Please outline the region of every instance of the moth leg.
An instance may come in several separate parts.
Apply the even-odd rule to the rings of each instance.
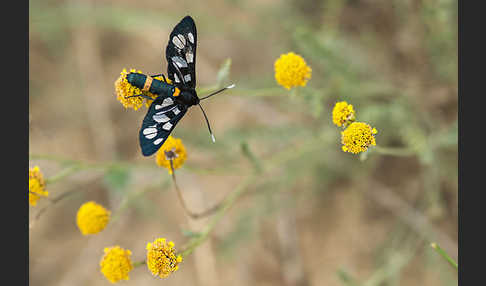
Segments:
[[[163,78],[163,80],[166,84],[167,82],[167,80],[164,74],[158,74],[154,75],[149,75],[152,77],[162,76]]]
[[[142,97],[148,100],[154,100],[154,99],[148,96],[143,94],[138,94],[140,95],[134,95],[126,97],[124,98],[137,97]]]

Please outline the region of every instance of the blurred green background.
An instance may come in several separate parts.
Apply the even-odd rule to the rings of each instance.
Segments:
[[[457,271],[428,246],[434,240],[456,260],[458,227],[457,130],[458,85],[457,62],[457,1],[443,0],[412,1],[398,0],[186,1],[125,0],[75,1],[30,0],[29,5],[29,120],[30,168],[38,164],[47,178],[64,169],[57,157],[90,162],[122,162],[114,167],[81,171],[47,188],[52,198],[69,190],[79,190],[75,195],[49,208],[30,232],[29,280],[31,285],[110,285],[98,269],[104,247],[119,245],[132,251],[134,262],[145,259],[145,244],[161,236],[173,240],[177,249],[207,223],[207,219],[193,220],[185,215],[166,170],[157,166],[153,157],[142,157],[138,143],[138,131],[147,108],[136,110],[126,109],[115,99],[114,83],[123,68],[136,68],[147,74],[166,73],[165,49],[171,29],[186,15],[194,17],[198,31],[196,67],[199,96],[226,84],[235,83],[236,88],[202,102],[216,137],[216,143],[211,142],[201,111],[192,107],[172,134],[182,139],[188,153],[186,164],[176,172],[178,181],[190,208],[201,210],[218,202],[258,166],[272,166],[272,170],[263,173],[216,227],[210,238],[180,265],[179,271],[164,280],[152,277],[145,266],[134,269],[125,285],[457,285]],[[343,100],[353,105],[358,119],[378,128],[376,139],[379,146],[414,150],[409,156],[385,155],[370,151],[365,157],[341,152],[340,129],[332,124],[331,110],[335,102]],[[291,51],[300,54],[312,69],[312,77],[307,86],[289,92],[275,82],[273,64],[280,55]],[[76,209],[87,200],[93,200],[119,214],[102,233],[88,237],[82,236],[75,224]],[[30,207],[30,219],[48,202],[42,201],[35,207]]]

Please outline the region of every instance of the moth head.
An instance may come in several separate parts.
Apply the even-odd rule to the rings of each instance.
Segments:
[[[195,105],[197,105],[199,102],[200,101],[195,90],[191,89],[192,90],[186,90],[182,89],[180,92],[179,96],[177,96],[178,100],[179,100],[185,104],[190,106]]]

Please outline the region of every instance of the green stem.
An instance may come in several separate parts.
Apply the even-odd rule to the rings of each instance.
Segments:
[[[457,271],[458,269],[458,265],[445,251],[441,248],[440,247],[437,243],[434,242],[430,244],[431,247],[436,250],[437,254],[438,253],[449,262],[449,264],[455,268]]]
[[[144,260],[142,261],[134,262],[133,264],[133,268],[137,268],[138,267],[146,264],[146,261]]]
[[[146,187],[139,191],[134,194],[130,194],[126,196],[125,197],[110,219],[110,224],[112,224],[118,220],[123,212],[130,206],[130,204],[138,198],[146,194],[151,191],[158,190],[158,189],[167,187],[169,180],[166,178],[161,181],[152,185]]]
[[[72,195],[80,192],[80,189],[77,187],[75,187],[70,190],[63,193],[54,198],[50,199],[48,197],[48,204],[38,211],[36,215],[34,217],[29,224],[29,229],[33,228],[33,227],[38,220],[39,220],[43,213],[45,213],[50,206],[54,205],[65,198],[69,197]],[[92,190],[92,188],[84,188],[84,190]]]
[[[311,140],[297,147],[292,146],[278,153],[268,160],[268,164],[264,165],[258,164],[261,169],[257,168],[253,171],[255,172],[238,185],[235,190],[226,197],[219,207],[218,211],[214,214],[210,221],[201,232],[198,233],[198,236],[190,240],[180,253],[182,257],[185,257],[193,252],[195,248],[204,242],[208,237],[210,233],[225,214],[245,192],[250,184],[255,181],[256,178],[263,177],[263,172],[267,173],[273,171],[276,167],[281,166],[287,161],[293,159],[314,148],[319,147],[322,142],[321,138],[318,137],[313,140]]]
[[[181,204],[186,213],[192,218],[195,219],[201,218],[212,214],[218,210],[221,206],[221,203],[216,204],[209,208],[201,212],[197,213],[192,212],[188,207],[185,202],[184,198],[183,198],[181,190],[179,189],[175,175],[175,171],[173,165],[173,161],[171,158],[170,160],[171,176],[175,187],[176,193]]]
[[[339,278],[342,283],[348,286],[357,286],[358,284],[356,281],[349,273],[342,269],[337,270],[337,274]]]
[[[55,175],[45,179],[46,184],[52,184],[58,181],[59,181],[75,172],[82,169],[83,168],[82,165],[78,164],[71,166],[64,169]]]
[[[160,167],[152,162],[138,162],[116,161],[111,161],[99,163],[92,163],[86,162],[79,160],[75,160],[59,156],[40,154],[30,154],[28,159],[35,160],[46,160],[56,162],[61,164],[78,165],[83,166],[77,170],[92,169],[106,169],[114,167],[136,168],[151,169],[153,170],[160,169]],[[188,165],[184,167],[185,169],[198,174],[219,174],[220,172],[233,173],[237,173],[243,170],[235,167],[215,168],[203,168],[195,166],[190,166]]]
[[[184,247],[180,254],[183,258],[192,253],[196,247],[203,243],[209,236],[209,235],[216,225],[221,219],[226,212],[232,207],[237,200],[245,191],[251,182],[255,180],[255,175],[252,175],[238,185],[234,191],[228,195],[227,199],[223,202],[217,213],[211,218],[211,220],[199,234],[197,237],[189,241],[189,243]]]
[[[382,155],[402,156],[412,156],[416,154],[416,151],[412,149],[408,148],[394,147],[382,147],[377,145],[370,149],[372,151]]]

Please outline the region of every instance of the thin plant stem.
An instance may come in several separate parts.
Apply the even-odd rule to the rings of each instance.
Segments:
[[[447,260],[451,266],[453,266],[457,271],[458,269],[458,265],[442,248],[436,243],[434,242],[430,244],[431,247],[436,250],[436,252],[440,254],[443,258]]]
[[[223,201],[218,209],[210,221],[196,237],[190,240],[188,244],[184,247],[180,254],[183,258],[195,251],[193,250],[205,241],[218,222],[220,221],[223,216],[236,202],[245,192],[251,183],[255,181],[258,177],[262,177],[260,172],[271,172],[275,168],[282,165],[286,161],[291,160],[308,151],[316,147],[320,146],[320,140],[318,139],[302,145],[298,148],[292,147],[292,153],[287,149],[278,153],[271,159],[267,165],[260,165],[262,169],[255,168],[254,173],[242,182],[230,193],[227,196]]]
[[[412,149],[408,148],[392,147],[387,147],[377,146],[379,145],[372,147],[373,152],[375,152],[382,155],[403,156],[412,156],[416,154],[416,151]]]
[[[144,260],[142,261],[134,262],[133,264],[133,268],[137,268],[138,267],[146,264],[146,261]]]
[[[255,181],[256,175],[252,175],[242,182],[235,188],[233,192],[229,194],[223,202],[221,206],[211,220],[203,229],[198,236],[190,240],[188,244],[184,246],[182,251],[180,253],[182,257],[185,257],[193,252],[195,248],[201,244],[208,238],[210,233],[228,210],[232,207],[240,196],[244,194],[251,182]]]
[[[47,200],[49,203],[37,212],[37,213],[29,224],[29,229],[32,229],[35,224],[40,218],[47,210],[50,207],[54,205],[60,201],[76,193],[80,192],[80,188],[75,187],[75,188],[63,193],[52,199]],[[88,188],[83,188],[88,190],[90,189]]]
[[[76,160],[54,155],[40,154],[30,154],[28,159],[35,160],[44,160],[56,162],[61,164],[76,165],[80,165],[78,170],[93,169],[107,169],[115,167],[120,167],[142,169],[150,169],[157,170],[160,168],[156,165],[151,163],[139,162],[115,161],[110,161],[99,163],[94,163],[84,162],[80,160]],[[243,171],[239,168],[234,167],[216,168],[202,168],[188,165],[184,168],[198,174],[220,174],[221,172],[230,173],[237,173]]]
[[[339,269],[337,272],[338,277],[343,284],[347,286],[357,286],[359,285],[354,278],[349,273],[342,269]]]
[[[29,224],[29,229],[33,228],[33,227],[35,224],[45,212],[49,207],[55,204],[65,198],[70,196],[75,193],[79,191],[78,189],[73,189],[71,190],[66,192],[53,199],[48,200],[49,202],[49,204],[40,209],[32,220]]]
[[[195,213],[190,210],[189,209],[186,204],[185,201],[182,196],[182,193],[179,188],[176,179],[175,175],[175,171],[173,167],[173,159],[170,159],[171,175],[176,191],[178,198],[180,201],[182,206],[186,212],[190,217],[194,219],[198,219],[212,214],[218,210],[221,206],[221,202],[208,209],[204,211],[199,213]]]
[[[156,190],[160,187],[164,187],[168,184],[168,180],[166,177],[165,179],[159,182],[152,185],[146,187],[139,191],[134,194],[126,196],[120,204],[120,205],[112,216],[110,220],[110,224],[115,222],[119,219],[121,215],[129,206],[132,201],[141,196],[142,196],[151,191]]]
[[[80,164],[75,164],[77,165],[71,166],[69,167],[64,169],[57,174],[48,178],[45,179],[46,184],[52,184],[59,181],[77,171],[83,168],[82,167]]]

